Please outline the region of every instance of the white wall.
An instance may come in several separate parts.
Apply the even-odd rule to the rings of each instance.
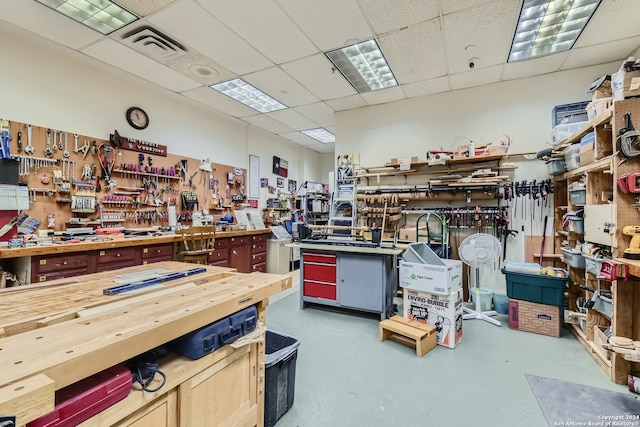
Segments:
[[[303,173],[310,168],[311,180],[318,180],[318,175],[325,176],[330,169],[322,170],[327,164],[322,159],[326,156],[240,121],[220,114],[194,101],[127,74],[106,64],[99,63],[85,56],[5,24],[0,27],[0,55],[4,58],[0,83],[0,118],[106,139],[115,130],[125,136],[165,145],[171,153],[198,158],[211,157],[213,162],[247,168],[249,153],[261,156],[260,177],[269,177],[275,186],[275,176],[272,172],[272,158],[275,154],[289,161],[291,178],[300,181],[307,179]],[[133,129],[125,121],[125,111],[132,105],[143,107],[150,116],[150,126],[141,132]],[[261,190],[262,208],[266,190]]]

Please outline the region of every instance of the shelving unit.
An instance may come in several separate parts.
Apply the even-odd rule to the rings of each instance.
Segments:
[[[640,277],[640,262],[623,258],[624,249],[629,246],[630,238],[622,233],[623,226],[640,224],[640,212],[633,206],[637,195],[624,193],[618,188],[617,178],[623,174],[640,170],[640,158],[630,158],[621,163],[624,158],[616,152],[615,142],[620,128],[625,127],[624,114],[630,112],[633,118],[640,119],[640,99],[630,99],[616,102],[611,107],[568,138],[556,146],[557,152],[573,144],[580,143],[581,138],[591,132],[595,132],[594,152],[596,161],[554,177],[555,189],[555,219],[556,229],[554,233],[556,253],[561,253],[560,248],[565,244],[573,248],[577,241],[598,243],[611,253],[613,260],[627,267],[630,275]],[[630,281],[616,280],[608,281],[586,269],[577,268],[567,265],[570,277],[568,293],[568,306],[570,310],[579,310],[576,300],[588,301],[593,295],[587,288],[610,291],[613,299],[613,308],[610,316],[595,309],[587,310],[586,332],[578,325],[569,325],[571,330],[581,344],[613,382],[626,385],[628,373],[639,368],[638,363],[625,360],[623,355],[602,347],[602,330],[611,327],[611,335],[640,340],[640,289],[636,278],[632,277]],[[586,199],[584,220],[585,235],[581,235],[562,229],[562,217],[566,213],[579,207],[572,204],[569,192],[571,183],[582,179],[586,184]]]

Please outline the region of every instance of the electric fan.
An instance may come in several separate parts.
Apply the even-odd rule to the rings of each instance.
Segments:
[[[478,233],[464,239],[459,248],[459,255],[462,261],[469,266],[475,268],[475,310],[463,307],[465,314],[462,319],[481,319],[500,326],[501,322],[490,317],[498,313],[492,310],[483,312],[481,309],[480,294],[480,267],[487,265],[499,259],[501,251],[501,245],[499,240],[490,234]]]

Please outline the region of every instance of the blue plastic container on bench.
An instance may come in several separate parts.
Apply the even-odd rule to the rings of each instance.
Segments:
[[[516,272],[511,272],[502,268],[501,272],[506,275],[507,294],[509,298],[562,307],[564,304],[564,295],[565,285],[569,278],[537,274],[531,274]]]
[[[294,402],[295,388],[295,374],[297,355],[297,350],[299,346],[299,340],[291,336],[269,330],[267,330],[266,335],[265,350],[266,386],[265,391],[264,424],[267,427],[273,427],[277,422],[292,406]]]

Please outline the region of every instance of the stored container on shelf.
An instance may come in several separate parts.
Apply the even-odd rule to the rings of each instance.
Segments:
[[[600,274],[600,270],[604,259],[590,256],[586,254],[582,254],[585,260],[585,267],[587,272],[593,274],[597,276]]]
[[[565,161],[566,167],[568,171],[576,169],[580,166],[580,144],[572,144],[563,150],[563,153]]]
[[[569,217],[569,231],[574,232],[574,233],[584,235],[584,219],[581,217],[576,216],[574,217]]]
[[[563,258],[565,263],[570,266],[574,268],[585,269],[585,260],[580,251],[572,248],[564,247],[560,249],[563,253]]]
[[[566,162],[564,158],[552,158],[546,162],[548,173],[552,175],[558,175],[563,173],[567,171]]]
[[[578,131],[588,123],[588,121],[584,121],[576,122],[572,123],[560,124],[554,127],[552,131],[551,138],[554,143],[557,143],[566,139]],[[586,120],[586,113],[585,118]]]
[[[586,189],[584,188],[579,188],[577,189],[569,190],[570,196],[570,200],[571,204],[576,205],[584,205],[586,202]]]
[[[588,101],[584,101],[580,102],[571,103],[554,106],[552,113],[552,128],[560,124],[565,123],[582,122],[587,120],[587,107],[590,102]]]

